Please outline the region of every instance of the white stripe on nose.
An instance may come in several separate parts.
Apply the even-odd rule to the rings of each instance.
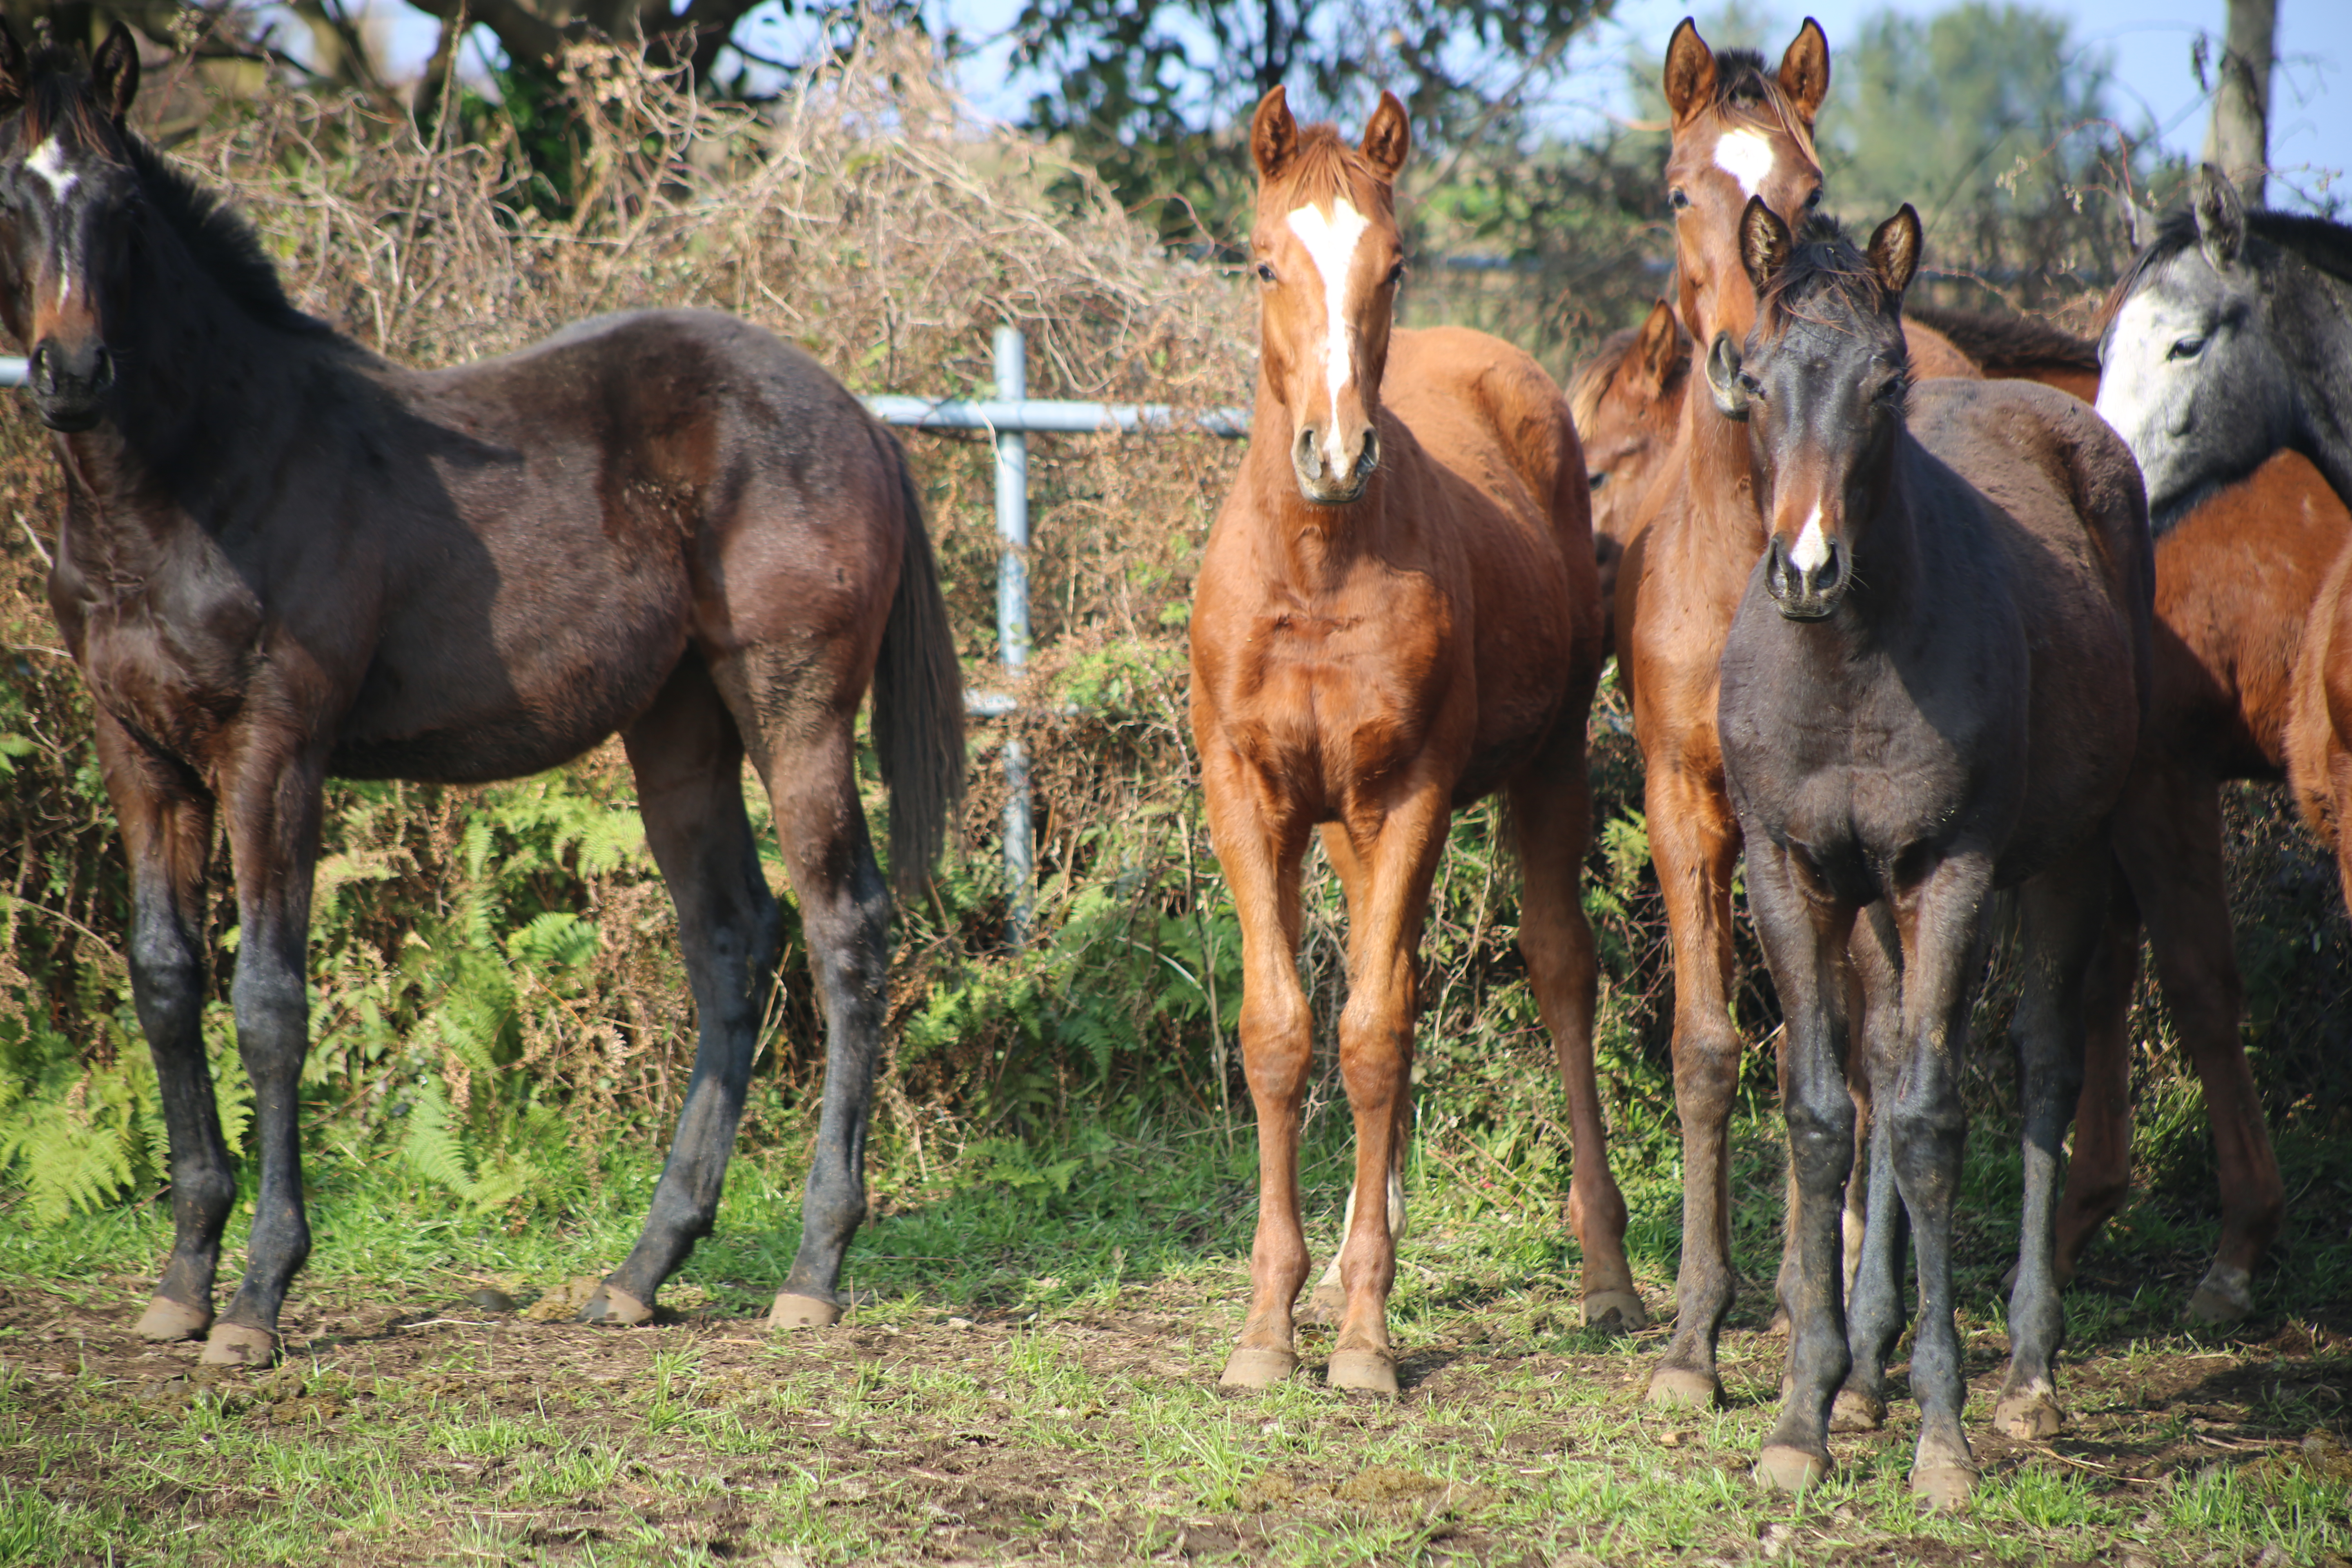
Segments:
[[[1327,316],[1326,377],[1330,397],[1330,416],[1324,434],[1325,461],[1338,478],[1343,464],[1338,431],[1339,395],[1355,374],[1347,309],[1347,289],[1355,250],[1370,222],[1345,199],[1338,199],[1328,217],[1311,205],[1290,212],[1286,222],[1305,247],[1323,283]]]
[[[1810,574],[1819,569],[1829,558],[1829,548],[1822,525],[1822,512],[1818,502],[1812,509],[1801,528],[1790,552],[1790,561],[1804,573]]]
[[[1755,197],[1774,168],[1775,156],[1769,138],[1757,130],[1742,128],[1727,132],[1719,139],[1715,155],[1716,164],[1738,182],[1746,196]]]

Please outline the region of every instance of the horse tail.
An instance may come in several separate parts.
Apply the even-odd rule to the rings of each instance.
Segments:
[[[874,675],[871,733],[882,778],[890,795],[889,855],[893,882],[901,897],[920,894],[946,839],[949,812],[964,792],[966,771],[963,695],[960,668],[920,498],[908,462],[894,437],[877,428],[877,436],[899,483],[904,534],[901,565]]]

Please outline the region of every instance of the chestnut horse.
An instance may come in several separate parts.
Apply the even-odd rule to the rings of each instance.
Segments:
[[[2127,1194],[2130,1163],[2130,1010],[2143,918],[2158,982],[2186,1056],[2200,1079],[2216,1147],[2222,1230],[2214,1257],[2183,1310],[2192,1322],[2236,1321],[2251,1310],[2250,1274],[2277,1233],[2284,1194],[2241,1040],[2243,990],[2231,940],[2220,827],[2220,783],[2287,775],[2288,704],[2303,624],[2331,562],[2352,531],[2352,517],[2305,458],[2282,455],[2156,534],[2156,621],[2149,717],[2113,829],[2125,855],[2103,965],[2091,984],[2085,1079],[2056,1227],[2058,1278],[2071,1282],[2084,1249]],[[1614,563],[1610,532],[1630,525],[1608,502],[1639,493],[1665,457],[1685,384],[1679,365],[1659,375],[1642,343],[1673,321],[1662,304],[1643,326],[1613,335],[1570,384],[1593,483],[1596,542],[1606,573]],[[1918,314],[1992,375],[2040,381],[2089,402],[2096,394],[2097,345],[2036,319],[1925,308]],[[1882,1417],[1868,1395],[1839,1403],[1841,1427]]]
[[[1571,375],[1566,390],[1587,468],[1593,534],[1607,648],[1616,647],[1614,608],[1623,555],[1648,489],[1672,452],[1690,359],[1691,343],[1666,300],[1658,300],[1640,326],[1612,333]]]
[[[1748,427],[1770,533],[1724,645],[1718,713],[1727,782],[1746,837],[1750,904],[1784,1008],[1798,1261],[1787,1395],[1757,1470],[1766,1483],[1797,1489],[1827,1473],[1830,1412],[1851,1363],[1841,1279],[1840,1208],[1853,1166],[1855,1112],[1846,1084],[1849,1032],[1860,1033],[1874,1090],[1868,1235],[1853,1286],[1853,1338],[1886,1342],[1900,1324],[1895,1194],[1914,1232],[1920,1307],[1911,1379],[1922,1412],[1912,1489],[1937,1507],[1960,1506],[1974,1483],[1949,1265],[1967,1119],[1959,1081],[1991,894],[2018,889],[2024,973],[2017,1016],[2025,1167],[2020,1272],[2010,1305],[2011,1359],[1996,1418],[2011,1436],[2040,1437],[2057,1428],[2053,1367],[2063,1332],[2053,1234],[2066,1126],[2081,1087],[2084,990],[2107,912],[2108,819],[2131,766],[2147,692],[2154,565],[2138,471],[2123,442],[2081,401],[2030,382],[1910,382],[1899,310],[1923,237],[1908,205],[1876,230],[1864,254],[1826,220],[1811,219],[1800,241],[1759,196],[1746,206],[1740,250],[1763,307],[1742,351],[1718,332],[1705,362],[1710,403]],[[1857,937],[1893,948],[1874,963],[1848,964]],[[1869,1023],[1850,1032],[1848,991],[1859,980]]]
[[[2300,508],[2273,507],[2273,512],[2316,521],[2344,540],[2307,618],[2293,684],[2291,720],[2286,734],[2286,769],[2306,822],[2337,858],[2340,883],[2347,906],[2352,906],[2352,526],[2343,504],[2315,466],[2299,454],[2283,451],[2236,490],[2253,490],[2271,474],[2282,469],[2301,492]]]
[[[306,940],[327,776],[475,783],[550,769],[620,731],[635,774],[648,842],[674,898],[701,1033],[673,1148],[637,1247],[583,1309],[590,1321],[647,1321],[658,1287],[711,1227],[783,931],[740,797],[746,750],[766,783],[829,1026],[827,1084],[796,1259],[771,1321],[832,1321],[843,1250],[864,1213],[863,1143],[886,999],[889,903],[858,801],[855,716],[870,683],[876,753],[893,795],[891,858],[901,886],[919,881],[964,774],[959,673],[915,487],[896,442],[802,352],[733,317],[681,310],[604,317],[508,358],[430,373],[389,363],[293,308],[253,231],[127,129],[139,61],[119,24],[85,69],[69,50],[26,55],[0,29],[0,318],[31,353],[34,401],[54,438],[68,492],[48,595],[96,708],[97,752],[124,835],[133,900],[128,963],[169,1127],[176,1243],[138,1331],[159,1341],[205,1334],[207,1362],[272,1360],[284,1294],[310,1248],[300,1171],[299,1077],[307,1050]],[[228,837],[240,932],[232,992],[239,1050],[254,1087],[261,1168],[245,1277],[225,1315],[213,1320],[213,1277],[237,1184],[218,1121],[200,1025],[206,986],[204,889],[215,818]]]
[[[1214,847],[1233,892],[1244,950],[1242,1055],[1259,1124],[1259,1201],[1249,1315],[1222,1376],[1227,1385],[1263,1386],[1295,1372],[1293,1303],[1309,1270],[1297,1194],[1298,1120],[1311,1058],[1312,1025],[1296,970],[1303,852],[1317,828],[1347,896],[1349,994],[1338,1043],[1358,1144],[1348,1227],[1338,1258],[1343,1298],[1328,1379],[1338,1387],[1395,1389],[1385,1311],[1403,1216],[1398,1175],[1408,1121],[1419,942],[1433,878],[1453,810],[1500,788],[1509,803],[1524,875],[1520,943],[1570,1098],[1575,1164],[1568,1211],[1582,1248],[1586,1319],[1639,1327],[1645,1318],[1621,1249],[1625,1211],[1607,1167],[1591,1054],[1596,963],[1579,889],[1590,825],[1583,730],[1602,654],[1583,462],[1565,402],[1531,359],[1503,342],[1462,330],[1391,332],[1402,264],[1392,189],[1411,140],[1402,105],[1385,93],[1357,149],[1325,126],[1297,127],[1277,87],[1257,107],[1249,139],[1260,183],[1251,247],[1261,294],[1261,364],[1249,454],[1205,546],[1191,622],[1192,711]]]

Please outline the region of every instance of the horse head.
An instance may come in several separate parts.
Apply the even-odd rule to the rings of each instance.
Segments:
[[[1329,125],[1297,126],[1287,108],[1285,89],[1276,86],[1261,102],[1253,120],[1250,142],[1260,181],[1251,250],[1261,289],[1261,374],[1264,386],[1291,417],[1290,458],[1300,492],[1311,503],[1338,506],[1359,499],[1380,462],[1379,399],[1397,291],[1405,269],[1394,210],[1394,180],[1410,150],[1410,132],[1402,104],[1384,91],[1358,147],[1349,147]]]
[[[1822,174],[1812,139],[1812,124],[1829,89],[1830,65],[1827,42],[1818,24],[1808,16],[1773,74],[1766,72],[1761,57],[1748,50],[1714,51],[1687,17],[1678,26],[1668,46],[1663,81],[1673,126],[1666,176],[1675,225],[1681,321],[1701,342],[1724,331],[1742,337],[1753,321],[1755,302],[1738,254],[1738,233],[1743,209],[1755,198],[1792,221],[1813,210],[1821,200]]]
[[[2295,380],[2271,324],[2264,268],[2255,252],[2273,249],[2250,238],[2247,216],[2235,188],[2223,173],[2207,164],[2199,170],[2190,208],[2164,220],[2109,296],[2100,345],[2102,370],[2095,407],[2132,449],[2145,478],[2152,521],[2160,529],[2180,517],[2212,488],[2244,475],[2294,438],[2297,419]]]
[[[1763,487],[1769,537],[1765,584],[1783,616],[1795,620],[1824,619],[1837,609],[1853,580],[1854,551],[1891,487],[1895,442],[1904,421],[1910,365],[1899,312],[1901,297],[1916,268],[1922,239],[1919,219],[1908,204],[1875,230],[1863,253],[1828,219],[1813,218],[1799,237],[1759,197],[1750,198],[1739,226],[1742,266],[1759,299],[1758,321],[1743,350],[1721,331],[1712,340],[1706,366],[1710,395],[1724,416],[1746,422]]]
[[[1660,299],[1640,326],[1614,336],[1571,377],[1567,392],[1585,458],[1591,488],[1592,528],[1596,540],[1623,543],[1632,531],[1647,483],[1672,447],[1692,344],[1668,302]]]
[[[118,22],[86,67],[74,50],[45,46],[29,55],[0,22],[0,321],[28,351],[31,390],[43,421],[60,432],[89,429],[101,419],[115,382],[117,356],[108,342],[108,312],[127,284],[140,181],[126,159],[126,117],[140,83],[138,55],[128,29]]]

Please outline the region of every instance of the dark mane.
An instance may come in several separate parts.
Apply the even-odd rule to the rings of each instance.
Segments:
[[[2340,282],[2352,284],[2352,227],[2322,217],[2253,208],[2243,214],[2248,235],[2283,249]],[[2102,333],[2151,270],[2199,244],[2199,229],[2193,207],[2185,207],[2164,217],[2155,241],[2137,255],[2103,302],[2096,323]]]
[[[1797,234],[1789,261],[1767,280],[1759,294],[1759,325],[1768,324],[1774,334],[1785,329],[1789,318],[1817,321],[1800,308],[1827,296],[1868,317],[1882,314],[1889,303],[1885,288],[1861,251],[1834,219],[1817,214],[1809,216]]]
[[[62,132],[83,145],[115,151],[133,172],[151,207],[187,248],[193,260],[247,313],[266,326],[306,335],[337,336],[332,328],[299,310],[287,295],[278,272],[251,224],[223,197],[166,162],[161,153],[132,131],[117,131],[97,106],[86,65],[77,51],[53,45],[37,50],[32,60],[18,135],[19,143],[35,143]]]
[[[2000,314],[1971,310],[1906,303],[1905,316],[1940,333],[1992,376],[2007,376],[2030,369],[2077,371],[2095,375],[2101,368],[2095,342],[2074,335],[2041,318],[2021,314]]]

